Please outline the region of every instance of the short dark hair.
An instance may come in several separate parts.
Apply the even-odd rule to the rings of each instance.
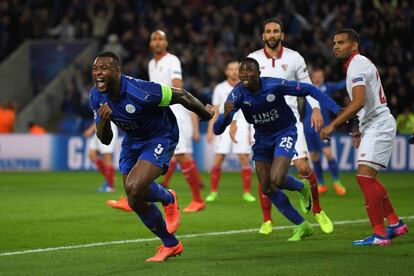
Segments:
[[[99,57],[108,57],[113,59],[113,64],[114,62],[115,67],[120,67],[120,60],[118,56],[114,53],[109,51],[104,51],[106,52],[102,52],[97,55],[97,59]]]
[[[248,63],[252,63],[254,64],[256,69],[258,70],[256,71],[260,71],[260,67],[258,61],[255,59],[250,57],[247,57],[243,58],[240,62],[240,64],[250,62]]]
[[[358,32],[351,28],[344,28],[337,30],[335,33],[335,35],[344,33],[348,34],[348,39],[353,42],[358,42],[356,43],[360,44],[360,38]]]
[[[266,19],[263,23],[262,28],[263,26],[263,31],[265,30],[265,26],[270,23],[275,23],[279,25],[280,25],[281,29],[281,32],[284,32],[284,28],[283,23],[280,19],[276,17],[271,17],[273,18]]]

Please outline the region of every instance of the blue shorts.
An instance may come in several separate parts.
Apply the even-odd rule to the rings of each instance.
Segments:
[[[127,175],[139,160],[145,160],[161,168],[164,174],[168,169],[169,163],[174,153],[175,148],[178,142],[178,137],[157,137],[150,140],[138,143],[130,141],[126,136],[122,143],[122,149],[120,154],[119,165],[120,170],[123,175]]]
[[[322,148],[326,147],[330,147],[330,140],[321,140],[320,137],[319,133],[316,132],[313,128],[309,127],[305,127],[304,130],[306,140],[309,152],[321,152]]]
[[[255,161],[260,161],[268,163],[272,163],[275,157],[283,156],[289,158],[293,158],[297,153],[295,149],[295,145],[297,140],[297,130],[295,126],[293,126],[271,137],[255,137],[255,143],[252,148],[253,152],[253,157],[251,158]]]

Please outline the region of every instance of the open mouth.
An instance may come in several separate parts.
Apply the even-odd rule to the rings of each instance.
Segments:
[[[106,86],[106,83],[103,78],[97,78],[95,82],[96,82],[96,85],[97,87],[100,91],[105,90]]]

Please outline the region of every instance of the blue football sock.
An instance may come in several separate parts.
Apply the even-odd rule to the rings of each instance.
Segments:
[[[303,189],[304,184],[299,180],[293,176],[289,174],[288,173],[286,180],[286,181],[283,187],[281,187],[281,189],[285,189],[291,191],[299,191]]]
[[[270,198],[272,202],[280,212],[283,215],[289,220],[296,225],[297,225],[301,224],[304,220],[304,219],[298,211],[293,207],[289,201],[288,197],[280,190],[276,189],[273,193],[268,196]]]
[[[148,189],[148,191],[145,197],[145,200],[149,202],[160,202],[164,205],[166,205],[174,202],[174,198],[170,192],[162,186],[157,183],[154,180],[150,185]]]
[[[166,228],[166,224],[158,207],[153,203],[151,203],[150,207],[145,214],[138,215],[148,229],[162,240],[164,246],[168,247],[172,247],[178,244],[178,241],[175,236],[169,233]]]
[[[328,161],[328,164],[329,170],[331,174],[334,181],[337,181],[339,178],[339,171],[337,163],[338,162],[334,159],[332,159]]]
[[[316,160],[318,161],[312,161],[313,163],[313,168],[317,177],[318,181],[318,182],[320,185],[324,185],[324,179],[323,172],[321,164],[321,159]]]

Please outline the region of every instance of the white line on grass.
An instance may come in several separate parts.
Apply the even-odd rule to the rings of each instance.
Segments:
[[[113,245],[122,244],[135,243],[139,243],[153,241],[158,241],[160,238],[149,238],[145,239],[126,240],[105,242],[101,242],[95,243],[66,246],[44,248],[19,251],[7,252],[0,253],[0,257],[3,256],[19,255],[26,254],[35,253],[39,253],[51,251],[56,251],[74,249],[94,247]],[[249,229],[233,230],[218,232],[214,232],[194,234],[178,235],[175,237],[180,238],[189,238],[211,236],[220,236],[238,234],[256,232],[260,229],[256,228],[251,228]],[[339,221],[333,223],[336,225],[356,224],[368,222],[368,219],[361,219],[359,220],[351,220]],[[293,226],[277,226],[272,228],[275,230],[279,230],[293,228]],[[414,219],[414,216],[408,216],[400,218],[408,220]],[[312,226],[319,226],[316,223]]]

